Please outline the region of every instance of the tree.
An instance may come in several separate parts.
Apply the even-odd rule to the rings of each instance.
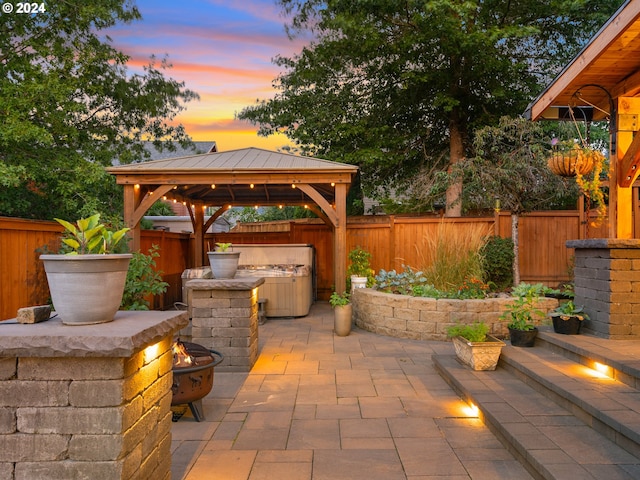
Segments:
[[[277,93],[273,99],[260,101],[240,112],[238,118],[258,124],[261,135],[283,132],[307,154],[359,165],[363,172],[363,189],[368,194],[402,185],[422,167],[430,168],[445,156],[445,171],[472,153],[472,133],[476,128],[496,123],[500,116],[519,114],[541,88],[541,84],[557,73],[620,4],[620,0],[575,0],[516,2],[500,0],[478,1],[440,0],[278,0],[292,18],[289,28],[291,36],[312,31],[315,39],[299,54],[291,58],[279,57],[274,62],[286,71],[273,82]],[[446,193],[447,215],[460,215],[462,183],[457,181],[449,184]]]
[[[476,156],[465,160],[458,165],[460,175],[464,175],[465,181],[464,197],[466,202],[486,209],[503,208],[511,212],[514,254],[513,267],[513,278],[515,286],[520,283],[519,262],[519,242],[518,235],[519,217],[526,212],[555,205],[565,205],[568,199],[574,201],[577,195],[577,188],[574,181],[568,182],[553,174],[547,166],[547,159],[550,152],[551,138],[545,131],[542,124],[528,121],[522,118],[502,117],[498,126],[484,128],[477,131],[474,142]]]
[[[190,140],[182,126],[174,126],[169,123],[188,101],[198,98],[196,93],[184,88],[184,83],[165,78],[163,72],[170,66],[167,61],[152,58],[142,73],[131,74],[127,67],[127,56],[113,48],[108,37],[99,33],[119,22],[129,23],[142,17],[129,0],[96,0],[91,2],[71,1],[45,3],[45,10],[32,15],[14,14],[0,15],[0,117],[2,124],[0,139],[0,215],[48,219],[53,217],[74,218],[96,212],[111,213],[121,211],[122,194],[116,189],[115,180],[103,170],[115,160],[125,163],[144,158],[143,140],[153,140],[159,148],[173,140],[188,146]]]

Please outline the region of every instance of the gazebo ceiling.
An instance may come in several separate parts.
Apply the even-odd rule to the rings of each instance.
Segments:
[[[636,0],[627,0],[593,38],[588,44],[556,78],[527,108],[525,116],[531,120],[552,119],[568,119],[568,107],[586,107],[583,111],[579,111],[575,114],[578,120],[582,114],[601,120],[611,114],[611,100],[620,97],[633,97],[640,94],[640,2]]]
[[[335,202],[335,184],[350,184],[357,171],[356,166],[309,157],[305,157],[254,148],[244,149],[145,162],[107,168],[110,173],[116,175],[118,184],[140,185],[142,195],[152,192],[162,185],[174,186],[164,195],[170,199],[212,206],[232,205],[237,206],[300,205],[316,202],[297,185],[308,184],[329,203]]]

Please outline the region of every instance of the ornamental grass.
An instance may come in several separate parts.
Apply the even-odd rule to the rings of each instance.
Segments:
[[[481,249],[491,232],[490,225],[472,224],[458,224],[442,221],[438,225],[435,235],[424,235],[421,244],[416,246],[421,269],[428,282],[440,291],[447,292],[457,291],[471,280],[482,281],[484,276]]]

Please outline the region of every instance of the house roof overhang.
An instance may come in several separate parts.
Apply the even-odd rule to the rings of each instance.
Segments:
[[[584,48],[553,81],[527,108],[524,114],[529,120],[556,120],[569,119],[569,107],[573,108],[576,119],[605,119],[612,113],[613,99],[620,97],[632,97],[640,95],[640,2],[636,0],[627,0]]]

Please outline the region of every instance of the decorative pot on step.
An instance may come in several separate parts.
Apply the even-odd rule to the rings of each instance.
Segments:
[[[553,327],[555,333],[570,335],[575,335],[579,334],[582,323],[581,319],[575,316],[571,316],[566,320],[561,317],[552,317]]]
[[[67,255],[46,254],[39,256],[44,264],[54,309],[65,325],[82,325],[104,323],[112,321],[121,304],[129,264],[132,254],[101,254]]]
[[[506,343],[488,334],[485,342],[471,342],[464,338],[459,336],[452,338],[453,343],[457,357],[464,363],[468,365],[474,370],[495,370],[502,349]]]
[[[534,347],[535,339],[538,333],[538,329],[536,328],[529,330],[522,330],[509,328],[510,337],[510,341],[512,346],[521,347]]]

